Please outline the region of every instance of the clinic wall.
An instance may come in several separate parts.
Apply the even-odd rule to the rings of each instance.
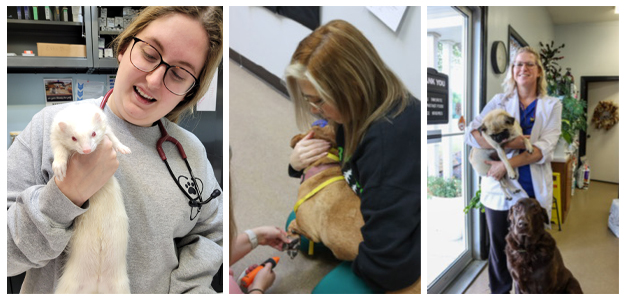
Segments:
[[[508,29],[509,25],[532,47],[538,50],[540,41],[544,43],[554,40],[554,27],[550,17],[546,9],[542,7],[489,7],[488,14],[487,28],[488,32],[487,55],[487,78],[486,95],[487,101],[491,100],[496,94],[503,92],[502,83],[506,76],[506,72],[502,74],[495,74],[491,65],[491,46],[494,41],[503,41],[508,48]]]
[[[7,74],[7,148],[11,145],[10,131],[22,131],[30,121],[35,114],[45,107],[45,96],[43,80],[50,78],[72,78],[75,84],[76,80],[83,80],[107,82],[107,75],[81,74]]]
[[[36,113],[45,107],[43,78],[72,78],[75,85],[77,79],[93,81],[107,82],[107,75],[81,74],[7,74],[7,127],[6,136],[8,149],[11,144],[10,131],[22,131],[28,124]],[[206,150],[208,159],[211,163],[218,182],[222,185],[223,173],[223,88],[223,71],[221,65],[218,74],[218,82],[216,111],[196,111],[192,116],[188,116],[178,124],[195,134],[203,144]]]
[[[292,20],[276,14],[262,7],[230,7],[229,40],[230,48],[282,79],[284,74],[284,70],[300,40],[309,34],[311,30]],[[353,7],[321,7],[321,24],[336,19],[342,19],[348,21],[361,30],[372,43],[388,66],[398,75],[413,95],[420,97],[421,89],[420,83],[421,73],[420,63],[421,57],[421,7],[408,7],[397,32],[393,32],[368,10],[363,6]]]
[[[619,76],[619,21],[607,22],[584,23],[568,25],[561,25],[555,26],[555,44],[560,45],[564,43],[566,47],[561,50],[564,59],[559,61],[559,65],[563,67],[563,73],[566,67],[570,67],[571,71],[575,78],[575,83],[579,85],[581,76]]]

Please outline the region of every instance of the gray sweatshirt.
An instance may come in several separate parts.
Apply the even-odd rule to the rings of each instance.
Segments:
[[[129,236],[127,264],[131,293],[215,293],[210,284],[223,261],[222,238],[223,213],[221,196],[203,206],[199,215],[191,222],[188,200],[173,180],[156,150],[156,142],[161,136],[158,126],[140,127],[126,122],[115,115],[107,106],[105,110],[110,126],[120,141],[131,149],[131,154],[118,154],[119,167],[115,174],[120,184],[129,221]],[[7,276],[13,276],[26,271],[26,277],[21,289],[21,293],[53,293],[61,273],[64,251],[73,233],[73,220],[89,209],[89,200],[82,208],[75,205],[59,190],[53,179],[52,163],[53,159],[49,141],[50,129],[55,113],[70,103],[48,107],[37,113],[8,150],[7,171],[8,184],[7,189],[8,210],[7,215]],[[207,199],[214,189],[220,189],[203,146],[196,136],[167,120],[161,119],[168,133],[182,144],[195,177],[201,180],[202,200]],[[166,142],[163,146],[169,165],[183,187],[189,175],[185,164],[173,143]],[[89,100],[99,105],[102,98]]]

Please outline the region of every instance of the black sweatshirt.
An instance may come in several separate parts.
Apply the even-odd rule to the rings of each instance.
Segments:
[[[367,131],[363,139],[350,159],[344,166],[343,173],[350,185],[361,199],[361,210],[365,223],[361,230],[365,241],[359,245],[359,252],[352,265],[353,271],[373,289],[383,291],[392,291],[402,289],[417,281],[421,273],[421,250],[420,153],[420,131],[421,121],[419,100],[412,98],[413,102],[400,114],[394,118],[384,118],[373,123]],[[345,144],[343,127],[339,125],[336,138],[339,149]],[[301,173],[294,170],[289,166],[289,176],[298,177]]]

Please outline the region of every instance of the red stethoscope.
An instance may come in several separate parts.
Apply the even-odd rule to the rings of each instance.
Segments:
[[[172,178],[183,193],[189,200],[188,204],[191,208],[190,216],[190,220],[194,220],[199,213],[200,213],[201,207],[220,195],[221,193],[220,189],[215,189],[207,199],[203,201],[201,197],[203,190],[203,184],[201,180],[195,177],[187,160],[187,157],[183,148],[179,141],[178,141],[167,133],[161,120],[159,119],[157,123],[161,133],[161,138],[157,141],[156,148],[159,155],[164,162]],[[167,141],[176,145],[180,154],[186,165],[189,172],[190,178],[182,175],[176,178],[169,165],[164,151],[162,147],[163,143]],[[110,89],[104,97],[99,107],[104,110],[106,104],[114,89]],[[186,191],[180,183],[181,178],[188,180],[191,184]],[[197,210],[195,216],[193,213],[194,206]],[[198,195],[196,197],[192,197],[190,193]]]

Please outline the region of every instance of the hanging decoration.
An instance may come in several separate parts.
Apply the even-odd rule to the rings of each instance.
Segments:
[[[619,108],[611,101],[601,101],[596,107],[593,114],[592,120],[592,124],[598,129],[605,128],[603,129],[607,130],[611,129],[619,120]]]

